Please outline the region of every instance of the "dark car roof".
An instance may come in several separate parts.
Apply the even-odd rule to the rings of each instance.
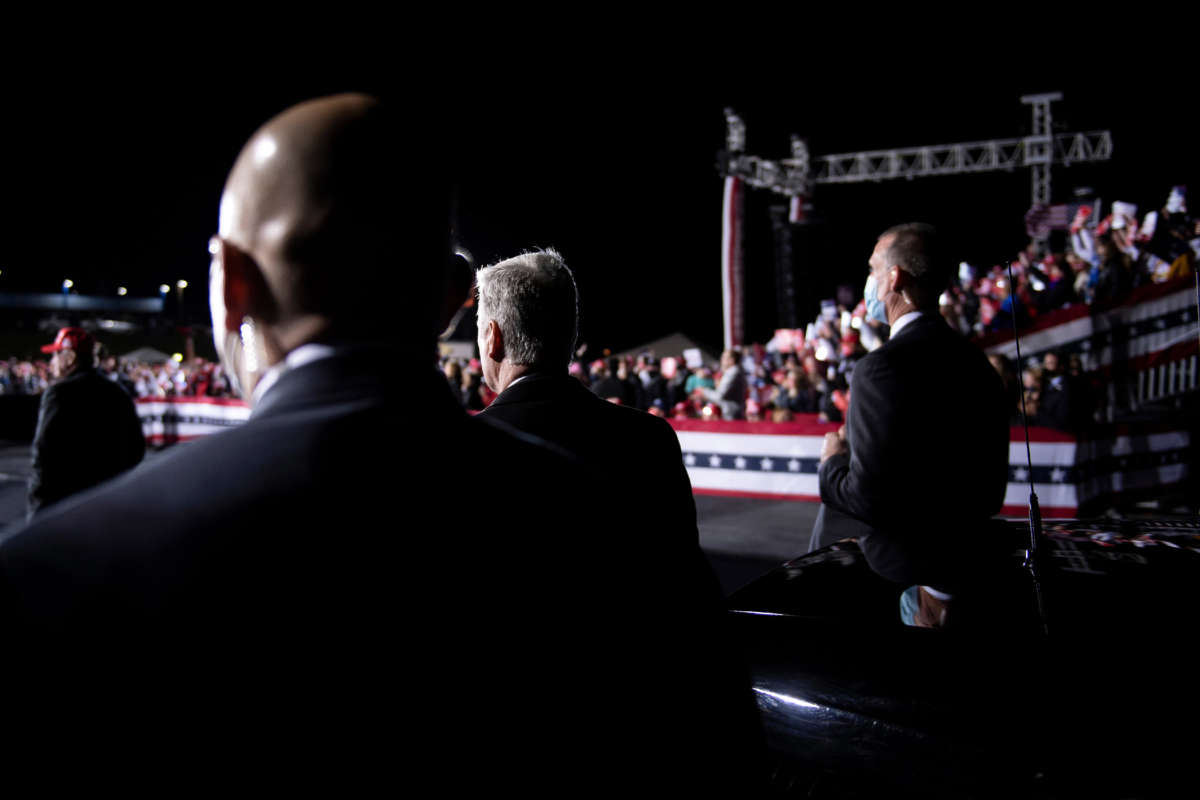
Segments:
[[[793,559],[731,596],[728,604],[743,643],[770,748],[790,780],[846,787],[847,794],[911,790],[933,795],[1070,795],[1083,790],[1097,796],[1154,794],[1183,763],[1186,738],[1166,733],[1198,703],[1184,664],[1195,636],[1200,584],[1200,521],[1100,521],[1047,522],[1041,548],[1039,577],[1044,615],[1039,613],[1035,583],[1022,564],[1029,531],[1026,521],[1000,522],[986,533],[1010,543],[1008,561],[980,580],[975,596],[953,598],[963,604],[957,623],[939,630],[906,626],[900,619],[900,595],[906,588],[872,574],[855,543],[843,543]]]

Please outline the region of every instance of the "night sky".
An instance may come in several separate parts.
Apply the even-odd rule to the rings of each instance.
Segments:
[[[1022,136],[1029,131],[1030,111],[1018,98],[1027,92],[1064,91],[1053,117],[1057,131],[1113,130],[1114,161],[1054,171],[1055,201],[1066,201],[1075,186],[1093,186],[1104,199],[1160,205],[1174,182],[1200,186],[1186,111],[1166,82],[1143,79],[1117,91],[1098,73],[1047,76],[1036,70],[978,76],[952,60],[870,80],[830,76],[811,60],[740,60],[731,72],[709,54],[613,64],[549,58],[483,56],[440,63],[379,59],[368,65],[311,59],[286,66],[264,60],[238,71],[194,69],[200,61],[158,53],[161,58],[74,72],[68,81],[20,84],[9,98],[9,224],[0,290],[56,291],[67,276],[81,294],[108,294],[125,284],[135,296],[152,296],[159,284],[188,279],[187,315],[198,322],[206,316],[207,239],[215,230],[220,187],[242,144],[260,123],[297,101],[338,91],[359,90],[457,122],[468,146],[460,165],[460,239],[483,264],[533,247],[555,246],[575,271],[581,294],[583,341],[618,351],[681,329],[711,348],[720,348],[720,184],[715,157],[724,144],[724,106],[735,107],[748,125],[748,152],[774,158],[787,156],[791,132],[806,136],[813,154]],[[941,226],[956,257],[989,265],[1022,247],[1031,175],[1021,171],[816,189],[816,223],[795,232],[795,274],[803,321],[842,281],[860,289],[875,234],[894,223],[923,219]],[[764,341],[776,326],[774,261],[767,207],[781,198],[754,191],[747,202],[747,334]]]

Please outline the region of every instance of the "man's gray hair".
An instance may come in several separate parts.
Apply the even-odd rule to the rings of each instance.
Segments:
[[[559,254],[552,248],[519,255],[479,270],[476,275],[478,290],[478,321],[481,329],[490,319],[498,323],[503,339],[506,359],[517,365],[557,368],[567,368],[573,354],[577,333],[577,290],[572,274]]]

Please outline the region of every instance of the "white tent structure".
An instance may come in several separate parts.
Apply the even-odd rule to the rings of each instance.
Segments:
[[[716,365],[719,360],[719,354],[712,353],[681,332],[677,332],[617,354],[621,357],[638,355],[647,352],[651,353],[660,359],[666,357],[677,357],[689,350],[698,350],[705,364]]]
[[[119,361],[123,364],[130,361],[140,362],[154,364],[160,364],[172,360],[171,355],[162,352],[152,347],[142,347],[119,357]]]

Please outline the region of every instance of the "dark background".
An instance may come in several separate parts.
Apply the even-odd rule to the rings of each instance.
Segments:
[[[811,154],[1013,137],[1029,132],[1031,114],[1018,98],[1025,93],[1063,91],[1066,98],[1053,106],[1058,131],[1113,130],[1115,158],[1106,164],[1054,169],[1054,201],[1067,201],[1076,186],[1093,186],[1102,197],[1139,203],[1141,213],[1161,205],[1173,183],[1196,183],[1187,91],[1169,74],[1131,61],[1118,83],[1103,65],[1054,52],[995,63],[967,42],[928,53],[920,62],[884,57],[878,42],[870,46],[763,46],[696,43],[683,50],[654,35],[611,37],[600,47],[577,47],[573,39],[480,41],[432,56],[411,49],[419,33],[358,59],[352,41],[305,40],[280,55],[258,52],[259,40],[227,34],[212,39],[159,39],[154,46],[123,46],[89,60],[76,53],[60,77],[15,75],[7,100],[8,220],[0,290],[58,291],[64,277],[72,277],[80,294],[109,294],[124,284],[134,296],[155,296],[158,285],[186,278],[185,318],[206,320],[207,238],[214,232],[222,183],[242,144],[264,120],[299,100],[343,90],[372,91],[410,110],[417,125],[425,114],[455,122],[467,147],[458,165],[461,239],[482,264],[534,247],[556,246],[577,274],[582,304],[581,337],[592,346],[621,350],[680,329],[712,348],[720,347],[721,182],[715,158],[724,145],[724,106],[734,106],[748,125],[748,152],[772,158],[787,157],[791,132],[808,137]],[[860,292],[867,259],[878,231],[899,221],[926,220],[941,226],[953,257],[990,266],[1025,244],[1023,216],[1029,205],[1030,171],[817,188],[815,224],[796,229],[794,265],[801,323],[844,281]],[[764,342],[776,326],[774,255],[767,207],[783,198],[755,191],[746,200],[747,337]]]

